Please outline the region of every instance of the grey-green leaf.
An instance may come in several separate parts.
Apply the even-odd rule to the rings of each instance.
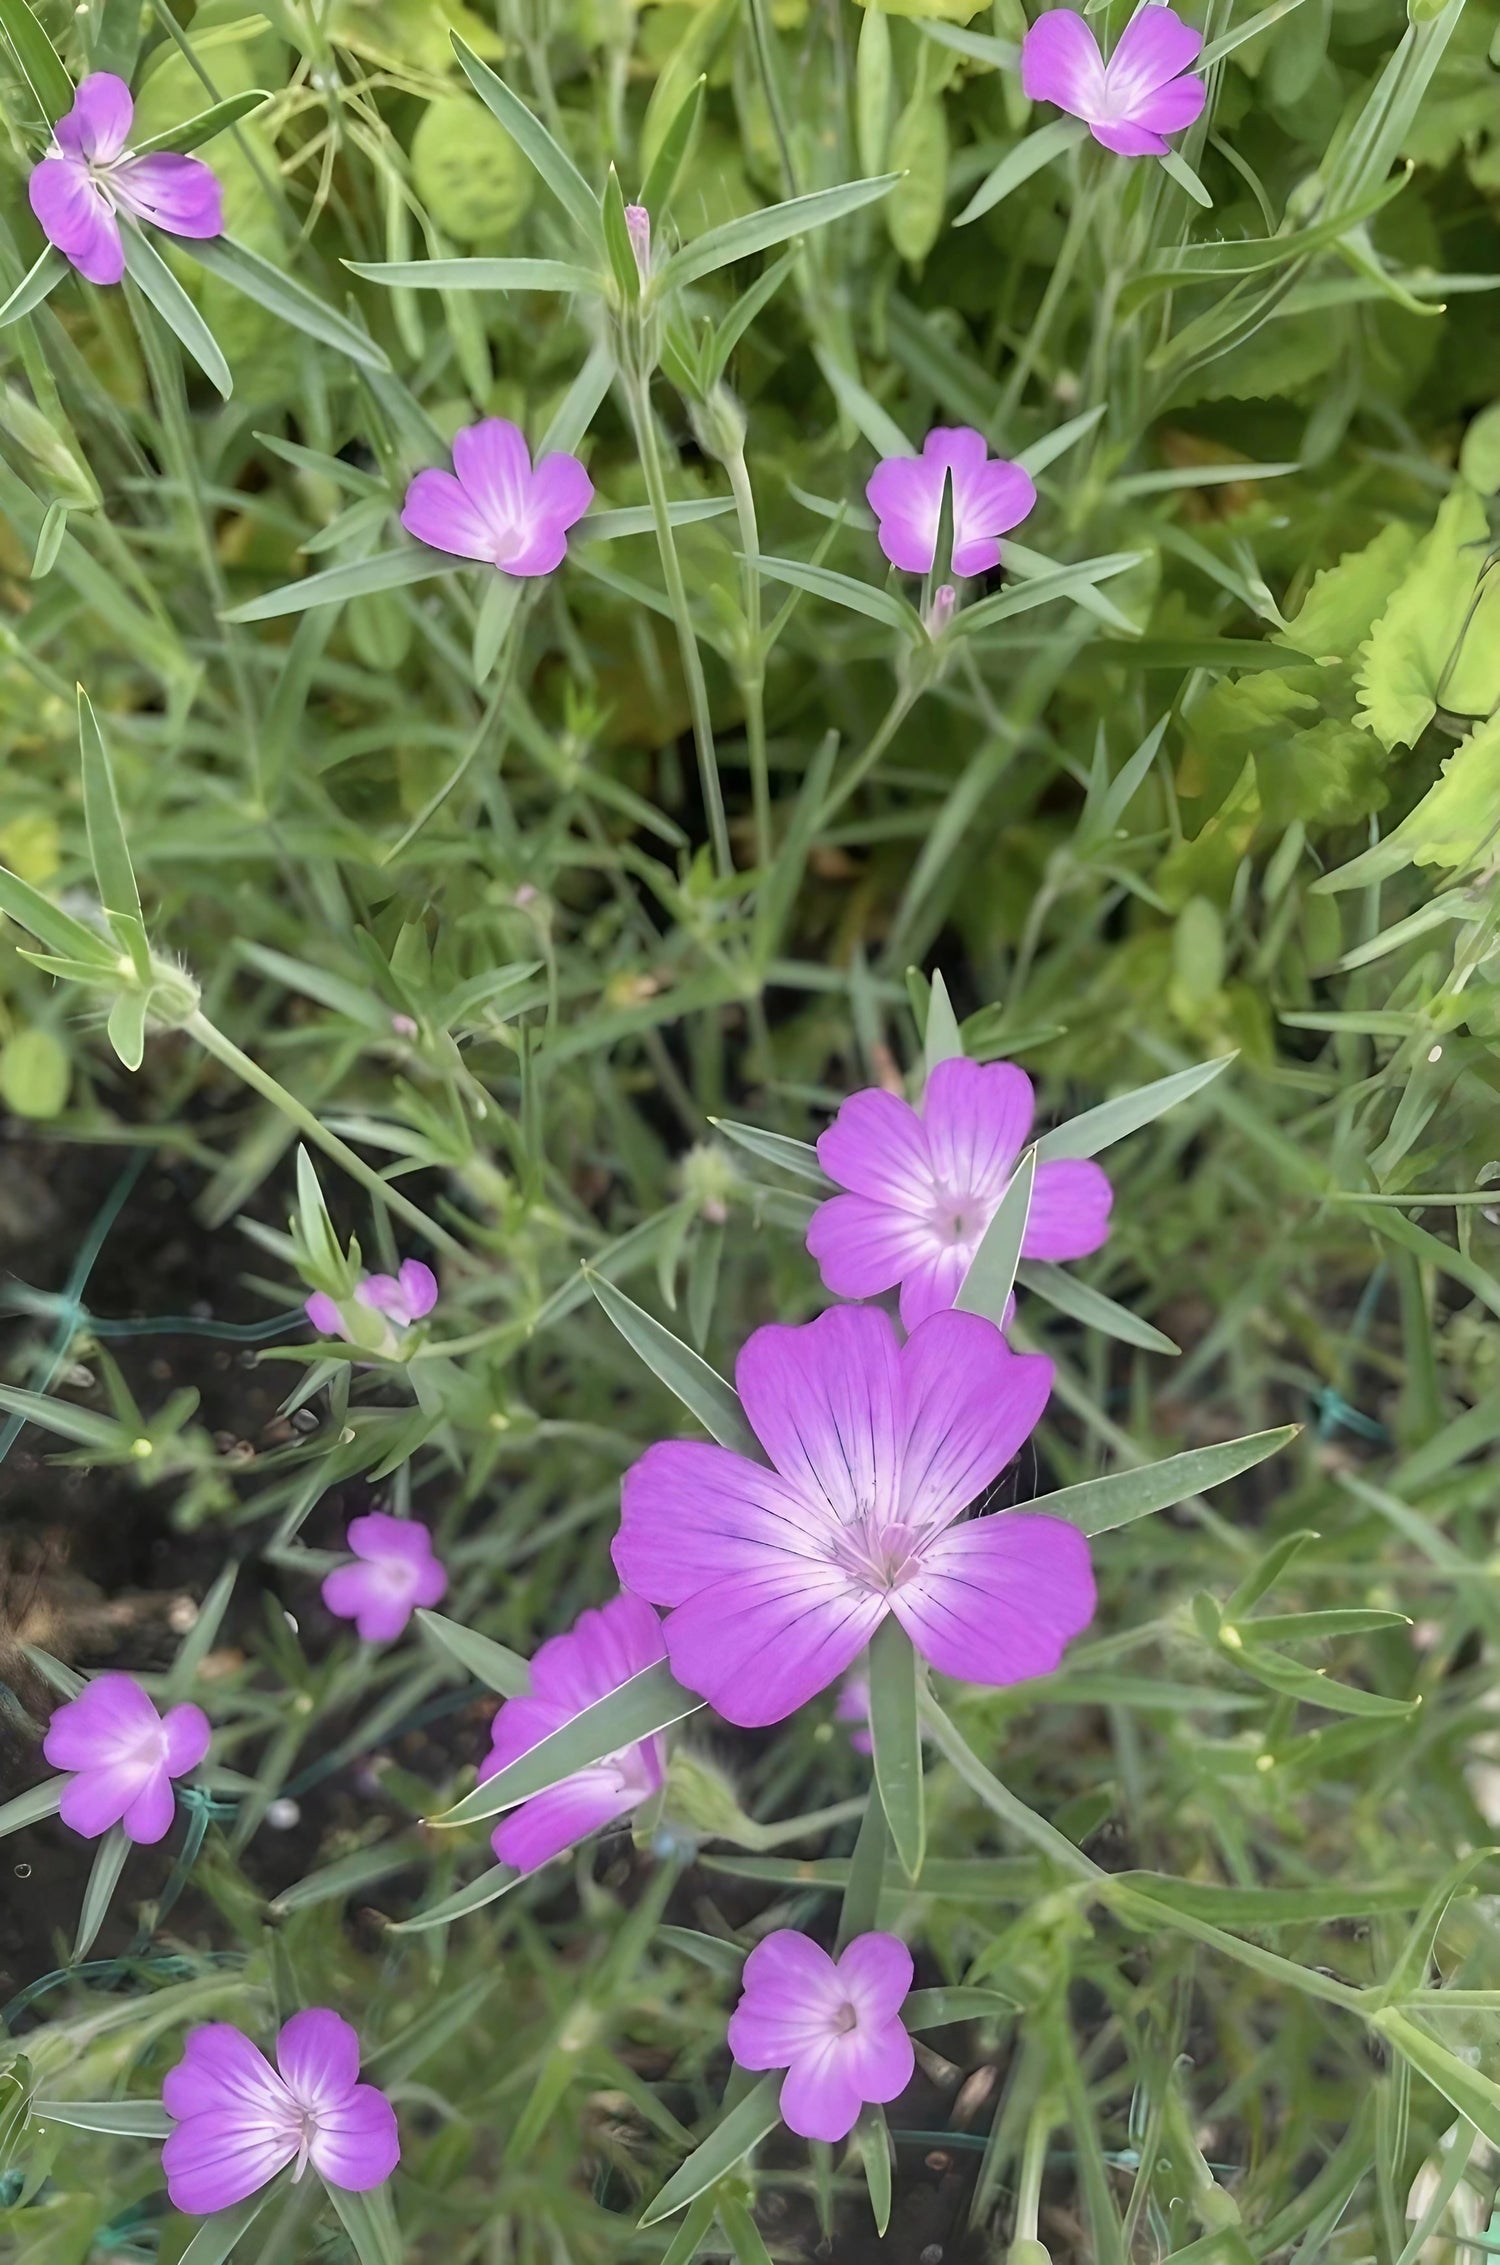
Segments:
[[[1297,1437],[1301,1427],[1293,1424],[1177,1455],[1132,1471],[1121,1472],[1073,1485],[1025,1504],[1029,1512],[1063,1518],[1091,1536],[1114,1529],[1181,1502],[1237,1476],[1279,1451]]]
[[[981,1240],[954,1301],[959,1311],[980,1315],[1003,1327],[1021,1256],[1032,1201],[1037,1163],[1036,1147],[1027,1148]]]
[[[689,284],[724,266],[831,223],[887,195],[901,177],[892,173],[878,177],[814,191],[713,228],[683,246],[665,265],[656,281],[660,291]]]
[[[510,1808],[626,1746],[643,1741],[700,1708],[705,1701],[677,1684],[664,1660],[641,1671],[501,1769],[434,1822],[451,1828],[481,1821]]]
[[[876,1783],[896,1853],[909,1879],[919,1878],[925,1850],[924,1794],[921,1743],[917,1706],[918,1659],[910,1637],[893,1614],[888,1614],[869,1646],[870,1723]]]
[[[655,2225],[689,2203],[733,2169],[780,2121],[781,2072],[764,2075],[660,2190],[639,2221],[643,2228]]]
[[[416,1615],[420,1627],[452,1660],[483,1684],[506,1698],[524,1694],[530,1687],[530,1672],[527,1660],[509,1648],[430,1609],[419,1609]]]
[[[586,1278],[593,1295],[625,1340],[659,1379],[720,1444],[760,1463],[766,1459],[734,1389],[704,1360],[602,1276],[589,1270]]]
[[[1210,1084],[1237,1058],[1232,1053],[1153,1082],[1099,1106],[1043,1135],[1037,1145],[1039,1161],[1091,1158]]]

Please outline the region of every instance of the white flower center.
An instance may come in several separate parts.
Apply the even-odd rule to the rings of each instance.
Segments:
[[[881,1595],[889,1595],[920,1571],[920,1548],[924,1535],[923,1527],[887,1518],[873,1508],[861,1510],[854,1519],[842,1525],[831,1540],[830,1554],[833,1562],[858,1586]]]

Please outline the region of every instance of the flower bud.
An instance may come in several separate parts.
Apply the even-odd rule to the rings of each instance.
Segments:
[[[738,1840],[753,1836],[753,1826],[747,1836],[748,1821],[736,1800],[732,1783],[724,1772],[702,1754],[679,1748],[672,1753],[667,1776],[664,1822],[687,1825],[700,1837]]]
[[[624,207],[626,225],[643,285],[649,280],[651,259],[651,223],[649,211],[644,205],[631,204]]]
[[[743,448],[747,426],[743,409],[729,388],[721,383],[714,386],[705,402],[690,404],[690,417],[695,437],[706,454],[721,462],[738,457]]]
[[[925,624],[929,637],[935,642],[942,636],[952,619],[957,605],[957,594],[953,585],[945,583],[939,586],[934,593]]]

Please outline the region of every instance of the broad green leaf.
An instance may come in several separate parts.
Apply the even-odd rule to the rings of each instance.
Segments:
[[[639,2220],[643,2228],[657,2224],[697,2198],[739,2164],[780,2122],[781,2072],[765,2074],[665,2184]]]
[[[490,1777],[451,1809],[430,1821],[450,1828],[482,1821],[516,1805],[624,1747],[643,1742],[704,1705],[702,1698],[678,1685],[664,1661],[642,1670]]]
[[[483,1684],[506,1698],[522,1695],[531,1689],[529,1662],[509,1648],[430,1609],[418,1609],[416,1617],[420,1627],[452,1660]]]
[[[72,1956],[75,1963],[86,1957],[102,1927],[132,1845],[120,1824],[115,1824],[98,1842],[83,1897]]]
[[[831,223],[888,195],[899,177],[894,173],[811,192],[711,229],[683,246],[665,265],[655,280],[659,293],[683,287],[731,263]]]
[[[836,1186],[823,1171],[814,1146],[755,1126],[713,1116],[709,1122],[735,1144],[762,1161],[775,1165],[831,1195]]]
[[[75,89],[46,32],[25,0],[0,0],[0,25],[36,101],[41,119],[49,126],[72,108]]]
[[[227,236],[212,239],[174,238],[174,245],[217,279],[233,287],[279,320],[374,372],[389,372],[389,360],[366,332],[328,306],[321,298],[257,252]]]
[[[887,200],[883,215],[892,245],[903,260],[918,266],[926,260],[942,229],[948,170],[948,135],[945,109],[941,97],[922,91],[914,94],[900,115],[891,143],[889,161],[891,170],[903,176]]]
[[[325,2187],[360,2265],[402,2265],[407,2254],[395,2215],[389,2180],[365,2191],[352,2191],[325,2181]]]
[[[1430,534],[1419,545],[1394,595],[1374,624],[1363,650],[1357,678],[1360,701],[1359,722],[1389,750],[1399,744],[1414,745],[1436,711],[1442,680],[1462,634],[1485,556],[1487,521],[1483,500],[1461,482],[1446,497]]]
[[[498,258],[474,257],[390,262],[343,262],[347,268],[362,279],[393,288],[476,291],[597,292],[600,278],[584,269],[561,261],[536,258]]]
[[[1085,1481],[1027,1502],[1027,1512],[1064,1518],[1092,1537],[1174,1505],[1240,1475],[1296,1439],[1301,1427],[1293,1424],[1210,1447],[1192,1450],[1140,1468]]]
[[[248,623],[306,611],[327,604],[341,604],[353,598],[403,587],[457,570],[468,562],[416,545],[324,570],[228,610],[222,617],[228,623]]]
[[[436,1904],[420,1910],[404,1921],[389,1923],[387,1932],[395,1934],[423,1932],[467,1916],[487,1906],[521,1883],[528,1875],[505,1865],[496,1865]]]
[[[1079,120],[1060,117],[1023,138],[994,167],[953,222],[955,227],[963,226],[983,216],[1040,169],[1083,142],[1089,129]]]
[[[965,1049],[957,1018],[941,970],[935,970],[928,988],[928,1000],[923,1039],[924,1076],[929,1079],[939,1064],[947,1060],[964,1058]]]
[[[979,1315],[1004,1328],[1032,1205],[1038,1152],[1033,1144],[1024,1152],[972,1259],[954,1302],[957,1310]]]
[[[759,572],[770,579],[801,589],[877,621],[911,639],[924,635],[916,610],[897,594],[881,586],[872,585],[824,567],[771,555],[761,555],[756,562]]]
[[[1312,883],[1316,893],[1368,886],[1413,863],[1462,871],[1485,864],[1492,859],[1496,834],[1500,826],[1500,716],[1481,724],[1441,763],[1438,781],[1391,834],[1352,861]]]
[[[912,1640],[893,1614],[887,1614],[869,1646],[870,1722],[876,1783],[896,1853],[909,1880],[920,1878],[925,1847],[922,1752],[917,1710],[919,1666]]]
[[[99,2102],[78,2102],[35,2098],[32,2111],[38,2120],[60,2123],[76,2129],[133,2138],[165,2139],[175,2127],[175,2122],[159,2101],[122,2100]]]
[[[66,1776],[58,1776],[46,1780],[25,1792],[15,1796],[0,1807],[0,1837],[27,1827],[57,1813],[64,1789],[69,1780]]]
[[[1168,1076],[1108,1101],[1043,1135],[1037,1144],[1038,1162],[1089,1158],[1152,1121],[1212,1082],[1237,1058],[1229,1054]]]
[[[574,163],[541,122],[494,71],[493,72],[455,32],[451,42],[460,65],[482,101],[526,157],[572,221],[589,250],[602,249],[602,226],[599,202]]]
[[[712,1367],[603,1276],[586,1269],[589,1288],[611,1321],[645,1364],[720,1444],[761,1464],[767,1459],[748,1421],[736,1392]]]
[[[468,92],[455,90],[437,96],[424,107],[410,145],[413,188],[443,236],[464,245],[488,245],[513,240],[532,202],[536,176],[516,140],[488,106]]]
[[[158,151],[185,153],[195,149],[234,126],[274,98],[264,90],[249,89],[214,104],[178,125],[170,127],[144,141],[133,145],[133,154],[138,156]]]
[[[856,2141],[865,2177],[868,2196],[877,2234],[883,2241],[889,2226],[892,2196],[892,2148],[884,2111],[878,2104],[870,2103],[862,2107],[856,2129]],[[882,20],[873,9],[867,17],[867,22]]]
[[[69,262],[55,247],[48,245],[27,273],[0,307],[0,329],[5,327],[33,311],[70,271]],[[16,5],[23,5],[25,0],[15,0]]]
[[[1047,1262],[1020,1260],[1015,1280],[1075,1321],[1106,1335],[1144,1350],[1177,1357],[1181,1349],[1162,1332],[1086,1282],[1070,1269]]]
[[[240,2239],[271,2200],[283,2190],[278,2181],[278,2185],[264,2187],[244,2201],[203,2221],[181,2256],[178,2265],[223,2265]]]

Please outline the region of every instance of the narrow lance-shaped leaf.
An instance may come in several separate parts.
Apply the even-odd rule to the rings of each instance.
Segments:
[[[223,2265],[242,2236],[281,2190],[281,2181],[259,2191],[245,2200],[204,2220],[182,2254],[178,2265]]]
[[[74,87],[45,30],[25,0],[0,0],[0,25],[37,102],[42,120],[50,126],[71,108],[74,100]]]
[[[766,1459],[734,1389],[705,1361],[602,1276],[589,1270],[586,1277],[592,1293],[621,1335],[658,1378],[720,1444],[761,1463]]]
[[[74,1963],[86,1957],[102,1926],[129,1853],[131,1845],[121,1825],[116,1824],[99,1840],[83,1898],[73,1952]]]
[[[450,36],[459,64],[483,102],[515,142],[569,216],[587,246],[602,249],[601,205],[574,163],[542,123],[500,77],[455,33]]]
[[[1028,1511],[1067,1519],[1088,1536],[1109,1531],[1176,1504],[1234,1478],[1280,1450],[1298,1436],[1301,1427],[1292,1424],[1210,1447],[1188,1451],[1141,1468],[1086,1481],[1027,1502]]]
[[[440,1902],[420,1910],[404,1921],[391,1923],[387,1931],[393,1934],[418,1933],[451,1923],[484,1908],[507,1893],[527,1876],[507,1865],[496,1865]]]
[[[37,2119],[62,2124],[76,2129],[133,2138],[164,2139],[174,2128],[174,2122],[159,2101],[122,2100],[97,2102],[78,2102],[37,2098],[33,2103],[33,2112]]]
[[[1213,1082],[1236,1057],[1233,1053],[1170,1075],[1099,1106],[1043,1135],[1037,1145],[1039,1161],[1091,1158]]]
[[[781,2073],[774,2072],[763,2077],[665,2184],[639,2220],[642,2228],[655,2225],[696,2199],[737,2165],[780,2122]]]
[[[920,1876],[925,1848],[924,1798],[921,1741],[917,1709],[919,1665],[910,1637],[894,1615],[888,1615],[874,1636],[869,1649],[870,1724],[877,1789],[897,1855],[908,1878],[914,1881]]]
[[[352,598],[404,587],[444,574],[456,572],[466,561],[413,544],[408,547],[338,566],[281,587],[226,611],[221,619],[238,625],[303,612],[323,605],[344,603]]]
[[[194,115],[180,124],[166,128],[148,139],[132,146],[136,156],[161,151],[184,153],[194,150],[240,122],[273,99],[265,90],[251,89],[225,99]]]
[[[69,264],[62,253],[49,244],[0,308],[0,329],[5,327],[33,311],[69,272]]]
[[[987,1228],[960,1287],[955,1303],[959,1311],[981,1315],[1003,1328],[1013,1291],[1033,1197],[1038,1154],[1034,1145],[1026,1150]]]
[[[678,1685],[664,1661],[639,1672],[500,1770],[433,1822],[449,1828],[479,1822],[516,1805],[622,1748],[638,1743],[702,1707],[702,1698]]]
[[[312,291],[248,247],[227,236],[209,239],[175,238],[176,246],[210,273],[239,291],[283,322],[375,372],[386,373],[390,367],[387,357],[366,332],[331,308]]]
[[[84,807],[91,860],[101,903],[112,928],[131,954],[137,974],[144,980],[150,974],[150,963],[139,896],[115,789],[111,765],[92,706],[82,685],[77,692]]]
[[[681,248],[664,266],[656,281],[659,291],[682,287],[730,263],[826,225],[887,195],[901,176],[892,174],[815,191],[713,228]]]
[[[529,1662],[509,1648],[430,1609],[419,1609],[416,1615],[419,1625],[438,1647],[469,1674],[505,1698],[522,1695],[530,1689]]]
[[[1042,167],[1080,143],[1088,132],[1086,125],[1069,117],[1052,121],[1026,137],[999,161],[955,219],[954,226],[963,226],[983,216]]]
[[[598,291],[600,278],[581,267],[553,259],[477,257],[388,262],[343,262],[350,272],[363,279],[386,287],[440,290],[542,292],[572,293]]]
[[[935,970],[930,983],[923,1047],[925,1076],[929,1079],[938,1065],[946,1060],[963,1058],[965,1050],[956,1015],[941,970]]]

